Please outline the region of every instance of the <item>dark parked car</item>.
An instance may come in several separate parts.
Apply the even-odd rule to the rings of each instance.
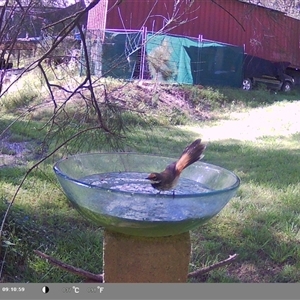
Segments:
[[[286,69],[290,63],[286,62],[273,62],[254,56],[246,55],[244,59],[244,66],[243,64],[244,72],[244,77],[242,87],[245,90],[249,90],[260,85],[265,85],[268,89],[279,90],[286,92],[290,92],[293,87],[295,82],[293,78],[285,73]]]
[[[294,79],[290,76],[284,73],[281,79],[279,78],[270,76],[262,75],[262,77],[258,77],[246,78],[243,79],[243,86],[242,86],[244,90],[250,90],[254,87],[256,87],[260,85],[266,85],[268,89],[280,90],[286,92],[292,91],[291,90],[294,85]]]

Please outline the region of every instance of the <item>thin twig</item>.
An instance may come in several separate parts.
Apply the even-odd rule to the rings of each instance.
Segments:
[[[188,274],[188,278],[190,278],[197,277],[213,270],[229,264],[233,262],[233,261],[237,259],[238,255],[239,254],[233,254],[235,255],[230,255],[229,258],[226,259],[209,266],[195,271]]]
[[[96,282],[103,282],[103,275],[101,274],[95,274],[85,270],[73,266],[65,263],[37,250],[33,250],[35,251],[33,252],[42,258],[49,261],[49,263],[58,267],[64,270],[74,274]]]
[[[237,22],[244,32],[246,31],[244,27],[241,23],[241,22],[238,21],[236,17],[220,4],[215,1],[216,0],[211,0],[213,3],[222,9],[227,13]]]

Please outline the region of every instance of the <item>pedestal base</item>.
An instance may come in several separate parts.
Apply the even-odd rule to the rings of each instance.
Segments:
[[[161,237],[141,237],[126,235],[105,230],[104,235],[103,267],[104,271],[104,282],[109,283],[169,283],[186,282],[187,278],[191,247],[189,232],[173,236]]]

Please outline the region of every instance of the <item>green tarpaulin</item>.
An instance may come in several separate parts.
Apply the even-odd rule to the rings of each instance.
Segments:
[[[243,48],[231,45],[208,41],[177,36],[148,33],[145,45],[145,63],[143,66],[144,73],[143,78],[156,80],[165,82],[187,84],[220,85],[239,87],[242,82]],[[102,64],[102,68],[103,76],[109,76],[126,79],[138,78],[142,61],[142,37],[141,33],[126,33],[106,32],[105,41],[103,45]]]

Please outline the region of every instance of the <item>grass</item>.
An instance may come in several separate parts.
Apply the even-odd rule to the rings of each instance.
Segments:
[[[204,159],[205,162],[219,165],[235,172],[241,179],[241,185],[237,194],[221,212],[207,223],[191,232],[192,246],[190,271],[200,268],[226,258],[231,254],[238,253],[240,258],[231,265],[211,272],[199,278],[194,282],[300,282],[300,198],[299,167],[300,149],[299,145],[300,133],[300,116],[299,95],[295,93],[288,96],[259,90],[247,93],[232,89],[209,89],[204,92],[192,86],[188,91],[190,99],[198,108],[205,109],[213,115],[212,119],[197,121],[176,108],[171,115],[151,111],[148,116],[124,115],[124,120],[134,128],[129,132],[123,141],[123,150],[158,154],[176,157],[188,143],[199,136],[209,142]],[[32,251],[37,249],[65,262],[95,273],[102,273],[102,229],[93,226],[79,215],[71,206],[61,190],[52,170],[53,163],[66,152],[105,151],[110,149],[102,146],[103,139],[94,132],[64,149],[31,173],[20,191],[7,220],[0,250],[0,268],[3,282],[78,282],[83,279],[58,269],[37,257]],[[22,163],[5,164],[0,166],[0,215],[4,214],[6,208],[23,176],[36,157],[30,153]],[[16,121],[5,134],[9,142],[32,142],[37,149],[46,131],[36,131],[43,123],[43,113],[33,117]],[[11,107],[3,106],[0,127],[2,132],[15,118],[17,112],[11,113]],[[65,133],[72,129],[67,127]],[[73,117],[73,128],[76,121]],[[50,142],[49,149],[54,146]]]
[[[234,264],[237,269],[233,270],[231,266],[224,280],[235,278],[238,270],[242,270],[249,263],[255,271],[256,277],[251,276],[246,272],[238,276],[242,282],[271,282],[275,281],[286,282],[297,282],[300,278],[299,266],[300,242],[299,195],[300,191],[299,174],[299,151],[300,125],[299,121],[300,109],[298,102],[289,103],[283,102],[261,109],[252,110],[247,114],[237,114],[234,119],[211,127],[205,127],[198,130],[208,136],[212,133],[210,146],[208,147],[205,159],[210,162],[221,165],[234,171],[241,177],[242,184],[238,194],[222,212],[218,217],[213,219],[201,228],[201,235],[193,232],[198,243],[203,242],[203,249],[208,244],[220,254],[236,252],[240,255],[239,262]],[[285,276],[285,269],[294,270],[293,274],[288,281]],[[261,126],[266,131],[262,137],[259,130],[255,129]],[[273,131],[271,119],[276,123],[276,131]],[[252,123],[252,115],[257,115],[262,114]],[[233,131],[231,140],[228,131],[232,126]],[[285,118],[278,119],[279,109]]]

